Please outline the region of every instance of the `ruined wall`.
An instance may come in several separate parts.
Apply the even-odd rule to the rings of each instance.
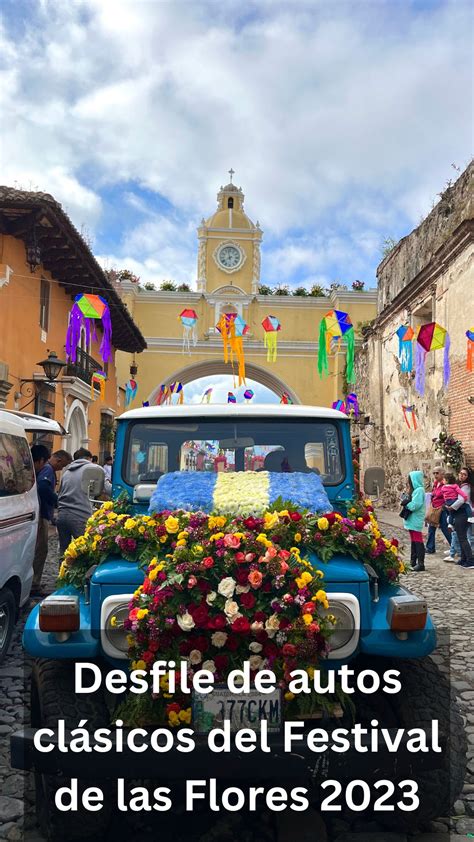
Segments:
[[[378,312],[381,313],[395,298],[429,263],[435,254],[449,239],[462,222],[473,217],[473,204],[472,181],[474,173],[474,163],[471,163],[454,184],[443,192],[440,200],[421,225],[400,241],[380,265],[377,270],[378,284]]]

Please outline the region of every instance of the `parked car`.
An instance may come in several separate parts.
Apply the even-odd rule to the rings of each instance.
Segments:
[[[189,776],[191,765],[197,777],[205,777],[214,762],[201,745],[184,764],[182,754],[169,752],[161,766],[155,753],[94,753],[67,753],[55,747],[46,754],[34,748],[35,729],[46,727],[54,733],[60,717],[71,730],[85,719],[93,729],[113,727],[116,698],[99,691],[79,696],[74,693],[74,665],[77,660],[97,663],[103,669],[129,665],[126,632],[110,632],[117,616],[127,616],[133,593],[143,582],[144,574],[138,563],[122,558],[118,546],[105,561],[88,569],[84,588],[66,587],[34,608],[26,622],[23,646],[35,660],[32,676],[31,727],[17,732],[11,737],[12,767],[35,771],[37,815],[47,840],[104,838],[108,819],[106,807],[99,813],[67,813],[55,811],[54,794],[61,781],[73,774],[89,787],[92,781],[122,776],[136,778],[161,776],[167,780]],[[402,584],[379,581],[369,558],[361,560],[347,553],[338,553],[326,564],[311,550],[307,559],[323,572],[330,612],[342,621],[340,631],[331,638],[327,669],[350,663],[358,673],[368,667],[381,675],[388,665],[400,671],[404,693],[394,697],[378,693],[367,697],[358,714],[367,724],[376,719],[390,729],[418,727],[430,731],[433,720],[441,719],[446,749],[423,765],[424,755],[398,751],[396,755],[366,754],[340,755],[336,772],[338,780],[365,773],[365,763],[376,763],[369,772],[387,778],[414,775],[420,785],[420,807],[414,812],[380,813],[383,823],[409,830],[449,811],[463,784],[466,744],[461,716],[450,691],[449,681],[429,656],[437,646],[436,632],[425,601],[414,596]],[[310,406],[196,406],[141,407],[119,416],[112,478],[114,499],[128,495],[134,515],[146,515],[158,482],[163,485],[168,473],[189,471],[218,472],[225,458],[225,470],[243,472],[264,460],[263,466],[281,487],[279,474],[289,469],[302,474],[318,473],[332,508],[346,516],[356,496],[349,419],[342,412]],[[271,735],[271,752],[258,755],[236,752],[228,761],[235,774],[265,780],[300,774],[314,780],[320,767],[303,749],[296,754],[285,753],[280,734]],[[104,480],[102,469],[90,465],[82,490],[100,494]],[[364,481],[366,493],[383,490],[383,470],[375,468],[367,470]],[[170,499],[163,509],[180,508],[180,499]]]
[[[56,421],[25,413],[0,410],[0,663],[6,655],[19,609],[27,602],[30,592],[33,574],[32,566],[35,548],[39,508],[35,474],[26,432],[41,432],[64,435],[64,428]]]

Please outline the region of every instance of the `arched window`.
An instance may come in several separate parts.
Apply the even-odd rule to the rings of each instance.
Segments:
[[[229,197],[228,200],[228,208],[231,209],[234,207],[234,201],[233,197]]]

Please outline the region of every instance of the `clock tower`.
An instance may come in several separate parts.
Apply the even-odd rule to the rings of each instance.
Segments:
[[[213,215],[206,220],[202,219],[198,232],[199,247],[198,253],[197,290],[205,294],[218,292],[249,295],[257,294],[260,281],[260,245],[263,233],[258,222],[254,225],[244,211],[244,195],[241,188],[236,186],[232,181],[234,171],[230,169],[230,181],[225,187],[221,187],[217,195],[217,209]]]

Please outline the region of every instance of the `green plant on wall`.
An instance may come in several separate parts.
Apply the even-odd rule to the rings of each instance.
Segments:
[[[459,471],[463,464],[464,460],[464,455],[461,441],[456,439],[446,431],[442,430],[437,437],[433,439],[435,450],[440,456],[448,467],[452,468],[455,472]]]

